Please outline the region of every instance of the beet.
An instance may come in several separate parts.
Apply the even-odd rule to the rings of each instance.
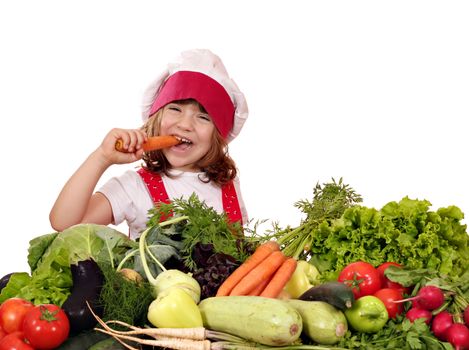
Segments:
[[[447,337],[446,336],[448,328],[453,324],[453,315],[447,311],[443,311],[439,313],[433,318],[432,323],[431,329],[433,333],[438,339],[443,341],[447,341]]]

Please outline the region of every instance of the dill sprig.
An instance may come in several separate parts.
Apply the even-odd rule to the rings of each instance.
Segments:
[[[148,308],[150,304],[154,299],[152,293],[152,289],[148,282],[140,282],[136,283],[125,278],[121,273],[116,271],[110,264],[99,264],[105,278],[100,295],[100,303],[104,309],[103,320],[119,320],[137,326],[142,326],[146,323]]]

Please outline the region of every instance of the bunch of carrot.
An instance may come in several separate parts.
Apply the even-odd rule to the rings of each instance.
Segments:
[[[249,258],[242,264],[222,283],[217,292],[216,296],[230,296],[247,295],[277,298],[291,277],[296,268],[297,263],[296,259],[285,256],[280,250],[279,244],[274,241],[267,241],[259,246]]]

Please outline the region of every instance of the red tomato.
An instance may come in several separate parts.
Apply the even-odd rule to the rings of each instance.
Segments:
[[[26,314],[23,323],[23,329],[25,337],[34,348],[45,350],[56,348],[66,340],[69,334],[70,326],[69,321],[64,311],[59,306],[51,304],[37,305]]]
[[[394,301],[399,301],[403,299],[403,296],[401,291],[397,289],[388,288],[384,288],[377,291],[374,295],[381,300],[384,304],[388,312],[389,318],[394,318],[403,311],[403,307],[402,303],[397,303]]]
[[[410,290],[410,288],[402,286],[401,284],[392,281],[387,278],[384,273],[386,269],[390,266],[403,267],[399,264],[394,262],[386,262],[377,267],[378,272],[379,272],[382,283],[382,288],[389,288],[401,290],[402,294],[409,294]]]
[[[17,331],[6,335],[5,337],[0,340],[0,350],[35,350],[34,348],[25,341],[23,332],[19,331]]]
[[[364,262],[358,261],[360,262],[355,262],[348,265],[339,273],[338,281],[346,284],[351,287],[355,297],[357,299],[362,296],[371,295],[378,291],[381,287],[381,281],[380,276],[378,272],[371,264]]]
[[[19,298],[9,298],[2,303],[0,307],[0,326],[6,333],[10,333],[21,330],[22,325],[24,317],[27,312],[35,306],[32,303],[26,300]]]
[[[4,337],[5,337],[7,333],[0,327],[0,340]]]

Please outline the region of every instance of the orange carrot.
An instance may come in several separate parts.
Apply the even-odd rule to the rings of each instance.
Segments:
[[[229,296],[247,295],[263,281],[265,280],[269,280],[286,259],[285,255],[280,251],[273,252],[265,259],[258,265],[247,274],[230,292]]]
[[[269,279],[265,279],[265,280],[260,282],[249,294],[251,296],[259,296],[270,281]]]
[[[287,283],[290,279],[296,269],[297,263],[296,259],[292,258],[287,258],[283,263],[278,269],[270,280],[270,281],[267,285],[259,296],[273,298],[277,298]]]
[[[161,149],[173,146],[179,144],[181,141],[175,137],[170,135],[164,135],[162,136],[157,136],[149,137],[146,142],[143,143],[142,147],[145,152]],[[123,152],[127,152],[124,148],[123,142],[120,138],[115,145],[116,150]]]
[[[234,271],[227,278],[218,289],[216,296],[225,296],[229,295],[231,291],[241,280],[244,277],[252,270],[270,255],[273,251],[279,251],[280,248],[277,242],[273,241],[267,241],[256,248],[253,254]]]

